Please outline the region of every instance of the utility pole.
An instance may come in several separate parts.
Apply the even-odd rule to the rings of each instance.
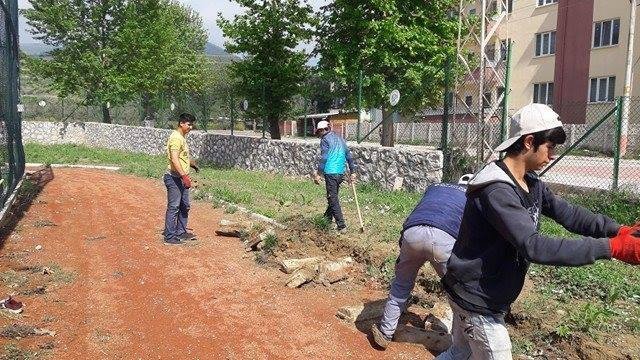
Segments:
[[[621,124],[621,134],[619,147],[620,149],[620,156],[624,156],[626,154],[628,139],[629,118],[630,108],[630,99],[632,92],[633,58],[633,54],[635,31],[636,14],[637,0],[630,0],[631,6],[629,36],[628,34],[627,55],[625,81],[623,91]]]

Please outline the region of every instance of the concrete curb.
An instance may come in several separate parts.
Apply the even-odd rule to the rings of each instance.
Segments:
[[[53,168],[73,168],[90,169],[107,170],[112,171],[116,171],[120,170],[120,167],[114,166],[92,165],[67,164],[48,164]],[[41,167],[47,164],[35,163],[26,163],[24,167]]]
[[[273,219],[261,214],[252,212],[249,210],[237,204],[225,201],[214,197],[214,196],[207,194],[205,198],[209,200],[216,200],[220,202],[226,206],[234,206],[239,211],[245,214],[249,215],[249,217],[255,220],[265,222],[283,230],[288,228],[286,226],[278,222]]]

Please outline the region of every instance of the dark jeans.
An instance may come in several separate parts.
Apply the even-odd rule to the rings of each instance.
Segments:
[[[341,208],[339,201],[339,196],[338,194],[340,185],[343,181],[344,177],[342,174],[324,174],[325,181],[328,206],[324,214],[324,216],[330,220],[336,219],[335,220],[338,229],[342,229],[346,226]]]
[[[163,178],[167,191],[167,207],[165,219],[165,228],[163,234],[165,239],[169,239],[181,235],[186,232],[189,211],[190,207],[189,194],[189,190],[185,188],[180,177],[174,177],[166,173]]]

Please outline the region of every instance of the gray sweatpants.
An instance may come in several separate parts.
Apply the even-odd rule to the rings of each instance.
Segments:
[[[512,359],[510,338],[502,315],[485,315],[467,311],[461,308],[455,303],[449,299],[449,303],[453,312],[452,338],[453,342],[449,349],[438,356],[436,360],[464,360],[468,359],[479,360],[510,360]]]
[[[381,332],[388,337],[392,337],[396,330],[399,318],[406,306],[407,301],[413,289],[419,269],[423,266],[425,262],[429,261],[439,276],[443,277],[446,272],[446,265],[451,253],[455,240],[451,235],[439,229],[428,226],[413,226],[404,231],[400,247],[400,253],[395,268],[395,277],[392,282],[389,298],[385,305],[383,316],[379,326]]]

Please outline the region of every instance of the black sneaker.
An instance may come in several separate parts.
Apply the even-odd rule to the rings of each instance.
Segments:
[[[196,238],[197,238],[195,234],[188,232],[186,232],[177,236],[180,240],[185,241],[189,241],[196,240]]]
[[[167,245],[181,245],[184,243],[177,237],[172,237],[174,238],[166,239],[164,240],[164,244]]]

